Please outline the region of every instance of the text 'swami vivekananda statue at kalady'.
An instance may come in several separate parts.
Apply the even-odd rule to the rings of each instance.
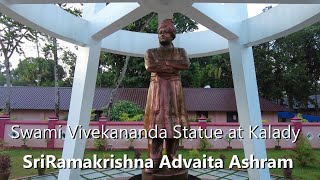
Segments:
[[[184,128],[188,126],[183,89],[182,88],[180,74],[180,70],[184,70],[189,68],[190,63],[184,48],[175,48],[172,43],[176,35],[176,30],[171,19],[165,19],[160,25],[158,29],[158,36],[160,48],[148,49],[145,55],[145,66],[147,71],[151,73],[151,77],[146,106],[144,120],[144,126],[147,130],[154,129],[165,129],[167,133],[167,137],[164,143],[163,139],[159,138],[148,139],[148,155],[153,161],[156,166],[152,169],[146,169],[146,173],[153,173],[157,168],[162,157],[163,144],[165,144],[166,152],[170,161],[175,158],[178,149],[179,139],[173,138],[175,131],[173,130],[174,126],[179,125]]]

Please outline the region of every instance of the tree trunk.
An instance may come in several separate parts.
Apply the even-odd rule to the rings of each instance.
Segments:
[[[128,64],[130,57],[131,56],[126,56],[125,63],[119,77],[115,88],[112,90],[109,101],[106,107],[108,112],[108,116],[107,114],[109,120],[110,120],[111,114],[111,107],[112,107],[115,94],[117,91],[122,82],[122,81],[125,76],[125,72],[126,74]]]
[[[40,47],[39,42],[38,32],[36,35],[36,45],[37,53],[37,57],[40,58],[40,52],[39,45]]]
[[[114,97],[118,89],[121,84],[127,70],[128,63],[130,58],[130,56],[126,56],[125,63],[121,73],[119,76],[116,86],[112,91],[110,96],[108,104],[107,103],[106,108],[108,113],[107,116],[110,121],[111,114],[111,110],[113,103]],[[151,16],[145,23],[140,30],[140,32],[142,32],[150,22],[152,19],[156,14],[157,13],[153,13]]]
[[[57,46],[57,40],[56,38],[52,38],[53,44],[53,56],[55,64],[54,67],[54,72],[55,88],[55,102],[54,109],[55,107],[55,112],[56,118],[57,116],[59,120],[59,116],[60,100],[59,90],[58,77],[58,63]]]
[[[318,96],[318,82],[315,82],[315,100],[314,98],[315,104],[314,103],[315,111],[315,115],[318,116],[319,116],[319,111]]]
[[[11,77],[10,68],[9,57],[7,57],[7,53],[4,53],[5,61],[5,65],[6,71],[5,69],[6,75],[6,101],[5,105],[6,113],[9,117],[10,116],[11,108]]]

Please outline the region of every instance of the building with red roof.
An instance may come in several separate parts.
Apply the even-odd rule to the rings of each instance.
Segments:
[[[234,88],[184,88],[188,116],[191,120],[195,120],[197,116],[204,115],[212,122],[238,122],[237,109]],[[53,115],[54,107],[55,92],[54,87],[43,87],[21,86],[11,87],[11,120],[32,120],[47,119],[48,117]],[[119,88],[115,97],[115,102],[122,100],[132,101],[144,109],[148,90],[147,88]],[[263,98],[260,98],[260,106],[262,114],[262,119],[267,120],[270,122],[278,122],[278,117],[276,113],[289,110],[285,107],[274,103]],[[96,88],[93,104],[92,108],[97,110],[98,112],[107,105],[112,89],[110,88]],[[67,113],[69,109],[72,87],[60,87],[60,103],[61,117]],[[0,108],[5,106],[5,87],[0,87]]]

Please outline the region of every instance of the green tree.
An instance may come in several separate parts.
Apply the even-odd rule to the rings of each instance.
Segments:
[[[319,90],[320,70],[320,23],[316,24],[306,28],[302,31],[300,31],[300,40],[304,40],[304,44],[303,49],[305,53],[304,54],[304,58],[306,61],[306,68],[308,72],[309,79],[312,87],[311,89],[311,93],[316,95],[319,94]],[[310,101],[315,105],[315,109],[318,115],[319,115],[319,106],[317,98],[316,101]]]
[[[291,109],[297,108],[298,112],[300,108],[305,108],[309,99],[307,98],[312,94],[318,94],[319,90],[320,70],[319,41],[320,27],[319,23],[317,23],[300,31],[273,41],[259,45],[254,47],[254,53],[256,68],[259,91],[260,95],[268,99],[281,104],[287,99],[288,104]]]
[[[310,166],[317,162],[318,161],[317,156],[313,150],[310,140],[303,134],[301,134],[298,138],[297,143],[296,141],[296,146],[294,149],[294,158],[299,162],[302,167]]]
[[[97,86],[102,87],[115,87],[117,80],[120,76],[121,72],[123,72],[123,68],[126,62],[126,57],[121,55],[106,53],[101,53],[100,64],[98,72],[97,82]],[[147,87],[149,83],[149,73],[145,72],[144,62],[143,58],[135,57],[131,57],[128,63],[126,72],[126,76],[124,77],[120,87]],[[123,29],[127,30],[139,32],[156,33],[158,24],[158,16],[154,13],[150,13],[137,21],[130,24]],[[196,22],[178,13],[175,13],[173,19],[175,25],[177,29],[177,33],[189,32],[198,29]],[[107,80],[103,77],[113,78]]]
[[[221,88],[232,87],[233,85],[230,62],[228,54],[221,54],[223,55],[218,55],[191,59],[191,63],[190,67],[188,71],[183,71],[181,74],[182,78],[182,82],[185,87],[190,87],[199,88],[204,87],[208,85],[215,88]]]
[[[58,45],[57,40],[55,37],[51,37],[50,39],[49,37],[50,44],[46,44],[43,50],[45,54],[45,58],[47,59],[49,58],[53,58],[54,64],[54,78],[55,96],[55,107],[54,109],[56,117],[60,118],[59,117],[60,103],[59,86],[59,74],[58,69],[59,65],[58,60]]]
[[[10,63],[10,59],[15,52],[20,54],[24,53],[22,48],[21,46],[24,42],[26,40],[30,40],[34,39],[34,31],[26,26],[23,25],[17,22],[5,15],[1,13],[0,14],[0,21],[1,25],[0,30],[0,54],[4,59],[5,68],[6,82],[6,101],[5,106],[6,112],[9,116],[10,114],[11,102],[10,96],[11,92],[11,80]]]
[[[279,105],[282,98],[282,93],[283,89],[282,85],[283,77],[281,68],[277,68],[276,61],[273,56],[271,48],[271,43],[267,42],[253,47],[254,56],[256,72],[258,87],[259,95],[263,97],[278,103]]]
[[[66,79],[64,81],[65,86],[72,86],[72,84],[74,76],[76,61],[77,57],[76,54],[69,50],[64,50],[60,58],[65,65],[67,70],[68,75]]]
[[[20,61],[17,68],[13,70],[13,85],[32,86],[53,86],[54,84],[54,62],[53,60],[49,60],[42,58],[27,58],[21,61]],[[59,77],[57,78],[61,79],[64,77],[65,73],[62,67],[58,65]],[[64,82],[60,81],[61,85]]]

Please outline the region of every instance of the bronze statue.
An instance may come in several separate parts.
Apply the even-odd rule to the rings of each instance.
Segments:
[[[181,83],[180,70],[184,70],[189,68],[190,64],[189,60],[185,51],[183,48],[175,48],[172,43],[176,35],[176,30],[171,19],[165,19],[158,28],[158,36],[160,47],[158,48],[148,49],[144,56],[146,70],[151,73],[151,77],[146,106],[144,120],[144,127],[148,130],[157,128],[158,130],[165,129],[167,133],[167,137],[165,141],[166,152],[170,161],[176,157],[179,143],[179,139],[172,138],[175,136],[173,128],[177,125],[181,125],[181,127],[188,127],[187,116],[185,105],[184,95]],[[155,165],[154,169],[146,169],[145,172],[152,173],[156,170],[162,157],[163,143],[163,139],[159,138],[148,138],[148,157],[152,159]]]

